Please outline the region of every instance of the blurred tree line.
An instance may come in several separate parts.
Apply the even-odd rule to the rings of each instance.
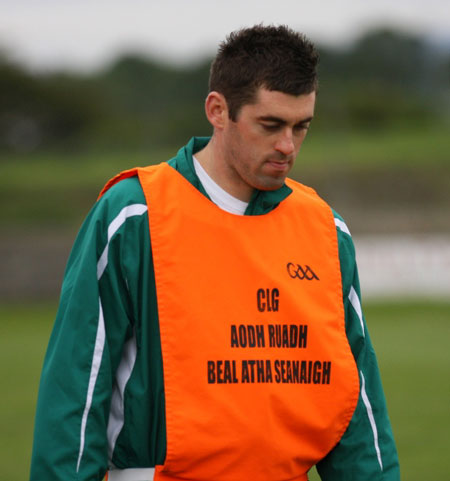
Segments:
[[[72,151],[94,148],[121,150],[181,145],[192,135],[208,135],[211,130],[204,116],[203,105],[206,96],[210,59],[189,68],[177,68],[134,54],[125,55],[98,72],[83,75],[71,72],[33,73],[11,61],[4,53],[0,58],[0,151],[27,152],[52,149],[62,149]],[[424,38],[387,29],[380,29],[367,33],[346,50],[320,46],[320,87],[314,128],[324,130],[407,128],[429,126],[450,119],[450,51],[430,45]]]

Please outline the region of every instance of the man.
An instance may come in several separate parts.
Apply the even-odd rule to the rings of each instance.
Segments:
[[[308,470],[315,464],[323,480],[399,480],[398,463],[375,358],[362,313],[353,244],[345,222],[310,189],[287,178],[314,115],[317,54],[309,40],[287,28],[258,26],[233,33],[221,46],[213,64],[205,110],[214,131],[211,139],[193,138],[168,164],[125,172],[108,183],[80,231],[69,260],[62,289],[61,302],[44,365],[38,402],[31,480],[102,480],[108,470],[109,480],[306,481]]]

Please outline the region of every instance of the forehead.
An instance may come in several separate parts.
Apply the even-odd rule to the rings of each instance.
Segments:
[[[296,121],[301,120],[307,117],[312,117],[314,112],[315,100],[316,95],[314,91],[308,94],[304,94],[296,96],[277,91],[268,90],[262,87],[258,89],[253,103],[242,106],[242,114],[250,116],[261,117],[278,117],[287,121]]]

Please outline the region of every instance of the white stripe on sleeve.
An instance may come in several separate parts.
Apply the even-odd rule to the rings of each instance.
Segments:
[[[365,332],[363,318],[361,305],[360,300],[358,296],[356,291],[352,285],[350,291],[348,298],[355,311],[357,314],[360,321],[362,331],[364,338],[365,336]]]
[[[341,231],[351,236],[351,234],[345,222],[340,219],[336,218],[334,218],[335,224]]]
[[[99,371],[103,353],[105,341],[105,329],[102,306],[101,307],[101,302],[99,299],[99,319],[92,363],[89,380],[86,403],[82,418],[80,436],[80,446],[77,464],[77,472],[79,471],[80,463],[84,449],[85,439],[85,434],[87,419],[92,402],[94,390]]]
[[[383,467],[379,445],[378,440],[378,433],[375,421],[371,404],[369,399],[365,390],[365,379],[361,370],[360,372],[362,383],[361,390],[361,394],[368,416],[370,424],[372,429],[374,441],[374,445],[381,471],[383,471]]]
[[[108,228],[108,238],[107,243],[97,264],[97,279],[100,279],[107,265],[108,260],[108,256],[109,244],[112,238],[117,231],[128,218],[134,216],[142,215],[148,210],[147,205],[143,204],[133,204],[123,208],[113,221],[110,224]]]
[[[134,331],[133,336],[125,343],[121,360],[116,373],[116,382],[113,388],[111,403],[111,407],[107,429],[107,433],[109,458],[111,461],[117,439],[122,429],[124,422],[124,392],[134,367],[136,359],[137,351],[136,336]]]
[[[106,335],[101,301],[99,298],[99,310],[97,331],[90,373],[85,406],[82,418],[80,434],[80,446],[77,464],[77,472],[79,471],[80,465],[84,450],[87,420],[92,403],[94,391],[99,372],[102,359]],[[132,204],[123,208],[110,224],[108,228],[108,234],[107,243],[97,263],[97,280],[100,280],[107,266],[109,245],[113,236],[129,217],[143,215],[148,209],[146,204]],[[130,362],[134,365],[133,354],[131,353],[131,358]],[[128,382],[129,373],[124,381]]]

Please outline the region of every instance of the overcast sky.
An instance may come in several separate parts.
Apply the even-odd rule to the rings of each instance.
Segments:
[[[125,51],[138,51],[176,62],[188,63],[214,52],[219,42],[232,30],[257,23],[284,23],[307,34],[315,41],[338,45],[348,43],[372,26],[388,25],[414,32],[450,39],[450,9],[448,0],[311,0],[307,1],[297,0],[136,0],[0,0],[0,48],[17,59],[37,68],[50,68],[95,69]]]

